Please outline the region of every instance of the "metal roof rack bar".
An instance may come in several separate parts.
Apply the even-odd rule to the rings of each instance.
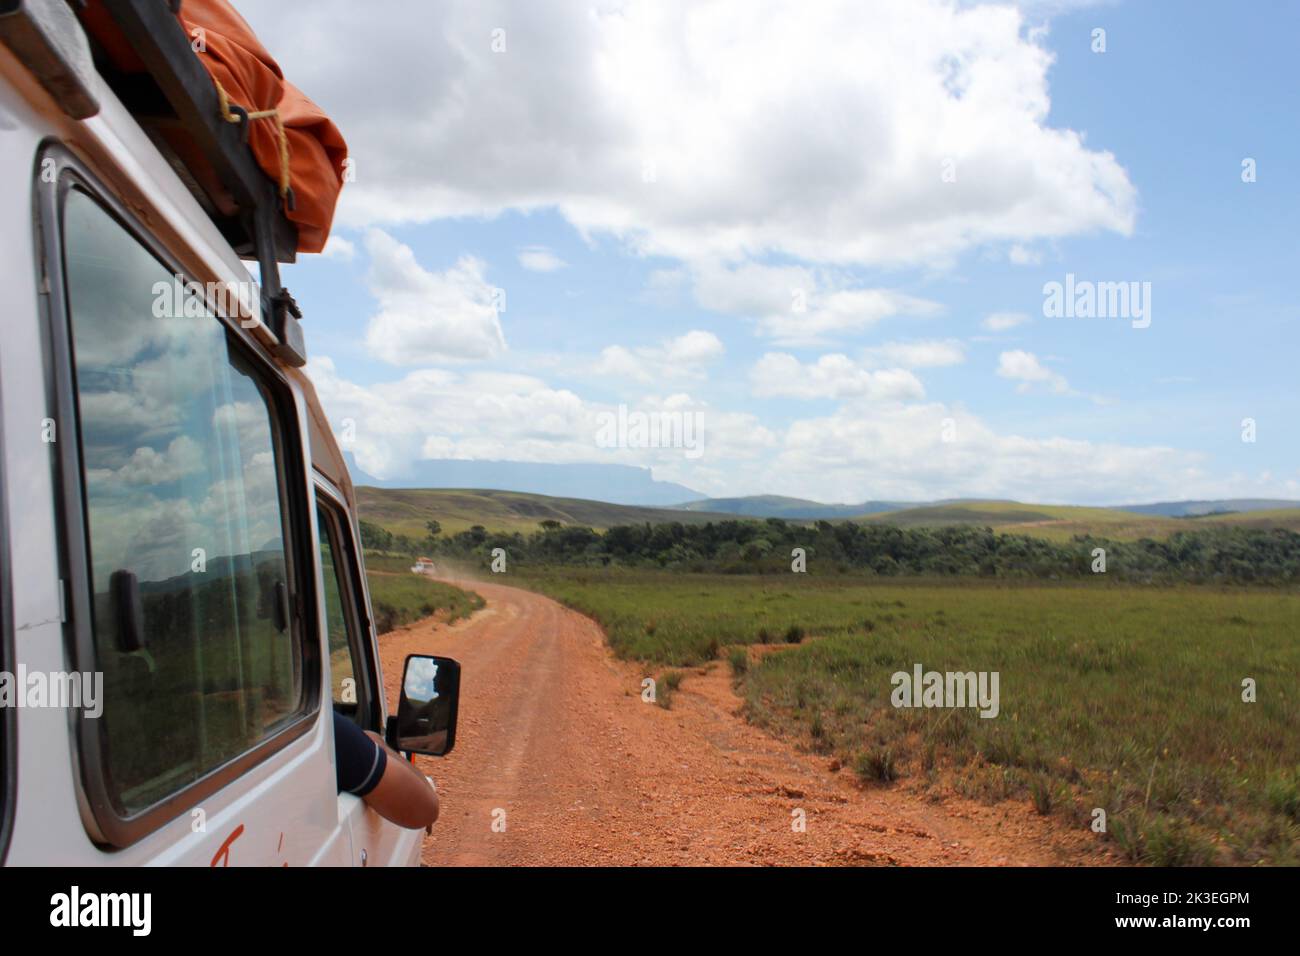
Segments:
[[[296,260],[297,229],[284,213],[278,189],[257,163],[246,142],[247,120],[237,125],[222,120],[214,82],[191,48],[191,43],[176,15],[180,7],[180,0],[103,0],[104,6],[147,69],[179,121],[196,142],[239,207],[238,221],[218,224],[238,254],[259,262],[263,316],[278,340],[276,354],[290,365],[300,366],[306,363],[305,343],[299,321],[301,314],[291,295],[280,284],[278,263]]]

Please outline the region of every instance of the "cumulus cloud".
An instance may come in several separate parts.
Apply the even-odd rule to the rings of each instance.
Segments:
[[[681,393],[645,397],[627,406],[629,411],[699,413],[702,422],[703,454],[692,460],[679,449],[603,448],[597,442],[602,416],[618,409],[522,374],[417,370],[391,381],[362,386],[341,377],[330,358],[320,356],[307,367],[333,423],[352,418],[356,439],[347,445],[365,471],[385,478],[402,477],[416,459],[438,457],[631,464],[653,468],[655,476],[719,495],[773,493],[826,501],[915,500],[955,497],[987,497],[1102,504],[1120,501],[1224,497],[1246,485],[1245,476],[1226,482],[1211,479],[1202,469],[1202,455],[1171,448],[1005,434],[963,407],[939,402],[875,399],[860,388],[841,388],[842,401],[829,415],[795,417],[780,429],[770,428],[751,414],[713,406]],[[1296,490],[1296,481],[1269,484],[1262,479],[1250,486],[1261,494]],[[831,395],[837,386],[818,385]]]
[[[162,452],[148,446],[137,447],[121,467],[114,469],[92,469],[91,472],[98,482],[113,481],[126,485],[157,485],[168,484],[204,470],[205,464],[202,447],[189,436],[182,434],[172,440]]]
[[[1008,253],[1008,257],[1010,262],[1015,265],[1038,265],[1042,260],[1042,256],[1040,252],[1030,247],[1018,244],[1013,244]]]
[[[554,207],[584,234],[612,234],[638,251],[692,261],[757,259],[771,253],[813,262],[853,264],[934,263],[986,242],[1019,244],[1101,230],[1132,233],[1137,192],[1112,153],[1087,146],[1079,132],[1049,125],[1051,55],[1014,5],[961,5],[947,0],[834,0],[810,5],[772,0],[597,0],[593,3],[521,4],[500,0],[456,0],[440,5],[436,26],[419,0],[387,3],[383,18],[349,0],[321,0],[307,21],[281,1],[246,0],[240,8],[262,35],[277,37],[276,54],[287,73],[333,115],[349,138],[357,176],[343,192],[338,221],[355,226]]]
[[[700,377],[708,364],[720,358],[726,350],[717,336],[708,331],[692,330],[680,336],[663,341],[659,346],[630,349],[616,344],[602,350],[596,362],[589,368],[592,374],[644,383],[651,383],[671,379]]]
[[[874,368],[891,367],[910,369],[942,367],[962,364],[965,360],[965,348],[960,341],[953,339],[941,340],[923,340],[900,342],[890,342],[862,349],[861,356],[864,364]]]
[[[874,407],[868,415],[848,405],[829,416],[795,421],[785,433],[782,450],[758,479],[771,493],[810,495],[824,501],[903,500],[967,497],[1094,503],[1156,499],[1212,487],[1200,469],[1201,456],[1166,447],[1146,447],[1073,440],[1059,437],[1034,438],[1000,433],[964,408],[937,403],[901,403]]]
[[[529,246],[519,251],[518,262],[527,270],[545,273],[556,271],[566,267],[567,263],[547,247],[543,246]]]
[[[960,408],[927,401],[913,370],[956,364],[965,352],[954,340],[911,340],[897,327],[943,314],[896,266],[944,266],[978,246],[1027,267],[1059,238],[1099,232],[1133,233],[1138,196],[1114,155],[1049,122],[1051,55],[1016,4],[920,0],[834,0],[810,5],[772,0],[594,0],[590,3],[520,4],[499,0],[447,0],[434,21],[417,0],[392,0],[382,18],[348,0],[320,0],[306,21],[281,2],[242,0],[240,9],[275,46],[284,70],[335,118],[350,140],[357,178],[345,188],[337,221],[365,232],[378,308],[366,335],[372,353],[394,364],[434,365],[499,356],[506,347],[484,262],[423,264],[376,225],[554,208],[588,240],[612,239],[632,254],[662,257],[642,294],[652,302],[695,305],[747,321],[772,350],[814,346],[826,352],[813,362],[771,350],[750,371],[755,392],[840,402],[828,416],[783,418],[779,427],[675,393],[641,402],[648,409],[704,408],[707,453],[696,462],[648,451],[595,447],[596,416],[609,408],[532,376],[426,367],[364,387],[339,374],[327,358],[314,359],[310,369],[332,418],[355,419],[357,461],[374,475],[396,476],[421,456],[652,464],[658,476],[721,494],[776,492],[827,500],[983,496],[1115,501],[1211,493],[1191,456],[1175,450],[1007,435]],[[650,346],[610,345],[593,364],[606,374],[641,384],[697,373],[723,353],[712,333],[696,332]],[[997,373],[1021,387],[1069,392],[1066,380],[1029,352],[1005,352]],[[1014,328],[1027,317],[1000,312],[983,320],[992,333]],[[554,266],[549,248],[519,251],[524,268]],[[885,326],[898,341],[840,344]],[[958,441],[943,442],[941,422],[956,420]]]
[[[934,316],[943,311],[941,304],[892,290],[855,286],[833,270],[748,263],[736,267],[710,261],[696,265],[691,275],[696,303],[709,310],[752,318],[759,334],[774,339],[778,344],[793,346],[821,345],[861,332],[892,316]]]
[[[499,319],[498,292],[486,279],[486,265],[475,257],[463,256],[450,269],[431,273],[417,262],[413,250],[379,229],[368,230],[365,247],[372,260],[367,282],[380,310],[370,318],[366,332],[366,345],[374,356],[395,365],[416,365],[459,359],[484,359],[498,356],[506,346]]]
[[[1013,350],[1000,353],[997,372],[999,376],[1019,382],[1017,392],[1028,392],[1036,385],[1042,385],[1059,394],[1066,394],[1070,392],[1069,384],[1063,376],[1046,367],[1035,354],[1022,350]]]
[[[871,372],[842,354],[823,355],[814,363],[801,363],[795,356],[784,353],[766,353],[752,368],[750,378],[754,394],[760,397],[788,397],[802,399],[841,399],[860,398],[884,401],[924,398],[924,389],[919,380],[908,370],[897,368]]]
[[[530,375],[481,371],[415,370],[395,380],[360,386],[342,376],[329,356],[311,360],[308,371],[337,433],[341,421],[351,420],[353,440],[341,443],[344,450],[353,452],[362,470],[382,478],[403,477],[419,459],[448,458],[542,462],[600,462],[653,467],[657,478],[682,481],[689,465],[680,448],[604,448],[597,443],[602,414],[617,410],[617,406],[586,400],[568,389],[557,389]],[[679,392],[665,396],[642,396],[630,410],[644,412],[683,412],[690,409],[702,416],[708,457],[715,462],[744,460],[775,443],[775,436],[751,414],[717,409]]]
[[[329,237],[320,255],[327,259],[338,261],[352,261],[355,257],[356,249],[355,244],[337,233],[333,233]]]
[[[1027,314],[1014,312],[999,312],[988,315],[981,323],[984,329],[993,332],[1003,332],[1029,322],[1030,318]]]

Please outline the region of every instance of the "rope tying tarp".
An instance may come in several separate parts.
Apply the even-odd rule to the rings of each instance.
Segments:
[[[274,118],[277,131],[280,155],[280,172],[279,191],[282,199],[287,199],[290,187],[290,150],[288,138],[279,108],[253,111],[240,106],[248,121],[270,118]],[[213,79],[219,100],[221,117],[228,123],[237,124],[242,122],[240,115],[232,111],[230,98],[219,80]]]

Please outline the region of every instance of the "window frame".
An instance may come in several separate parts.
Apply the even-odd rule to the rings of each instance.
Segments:
[[[12,591],[12,566],[7,515],[8,497],[4,455],[0,452],[0,670],[13,673],[15,661]],[[17,792],[17,733],[15,708],[1,707],[0,712],[0,865],[5,861],[12,832],[13,813]],[[0,451],[4,448],[3,416],[0,414]]]
[[[314,558],[308,548],[312,525],[306,446],[292,386],[249,331],[213,308],[231,347],[247,363],[269,400],[268,420],[282,477],[278,480],[290,611],[289,635],[301,654],[302,697],[297,713],[275,733],[145,809],[125,816],[118,811],[105,777],[104,733],[96,721],[70,709],[67,722],[75,750],[78,807],[89,836],[105,850],[125,849],[149,836],[309,732],[317,721],[321,706],[321,658]],[[61,144],[53,141],[39,150],[34,170],[37,243],[46,326],[45,357],[47,400],[65,440],[55,442],[52,459],[60,579],[65,590],[64,645],[73,671],[96,670],[96,654],[85,476],[81,450],[81,431],[64,248],[63,215],[67,196],[75,189],[95,203],[165,268],[198,283],[212,280],[196,254],[179,255],[141,222],[113,189]],[[41,174],[49,159],[56,175]]]
[[[356,715],[346,715],[364,729],[383,733],[383,709],[379,693],[381,688],[375,644],[371,639],[370,619],[365,609],[363,582],[359,553],[348,511],[342,496],[318,473],[314,482],[316,504],[327,516],[339,538],[340,548],[333,548],[334,538],[327,529],[318,527],[318,538],[330,540],[335,569],[342,572],[344,586],[340,592],[349,629],[349,642],[353,651],[354,677],[358,678]],[[362,675],[355,674],[358,662],[361,666]],[[321,563],[322,584],[326,568]]]

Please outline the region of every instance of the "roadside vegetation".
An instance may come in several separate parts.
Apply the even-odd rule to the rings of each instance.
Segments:
[[[783,577],[550,567],[525,569],[521,582],[593,617],[604,627],[615,653],[672,670],[719,658],[727,661],[749,720],[841,765],[867,785],[912,784],[938,797],[947,790],[990,802],[1020,800],[1072,827],[1089,830],[1097,807],[1106,812],[1106,838],[1134,862],[1167,865],[1207,863],[1300,863],[1300,643],[1295,636],[1300,594],[1279,589],[1127,586],[1093,580],[1062,583],[797,575]],[[1000,712],[982,719],[974,709],[904,709],[891,706],[892,675],[920,663],[925,670],[1000,673]],[[1242,702],[1245,678],[1255,682],[1257,702]],[[751,644],[780,645],[754,657]]]
[[[368,586],[377,632],[381,634],[437,613],[448,622],[468,616],[483,606],[485,601],[478,594],[410,572],[411,562],[409,557],[367,552],[364,559]]]

